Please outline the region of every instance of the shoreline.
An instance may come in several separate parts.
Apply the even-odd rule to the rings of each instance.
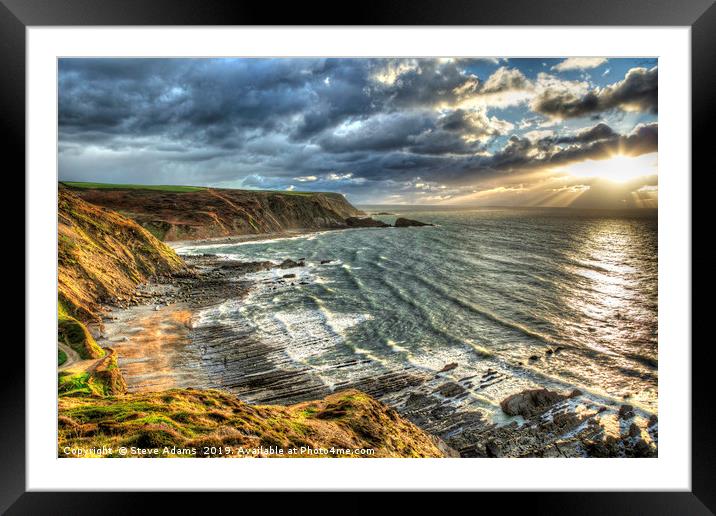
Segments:
[[[106,321],[107,338],[99,342],[117,348],[121,368],[134,392],[173,387],[216,388],[228,391],[251,404],[285,405],[321,398],[343,389],[359,389],[386,404],[427,432],[444,440],[464,457],[515,456],[618,456],[622,453],[647,454],[642,445],[635,453],[639,435],[648,436],[651,441],[658,442],[658,424],[650,422],[648,427],[633,429],[634,408],[629,421],[612,410],[608,414],[600,407],[582,403],[579,394],[564,393],[538,413],[516,418],[507,418],[507,424],[499,425],[485,419],[482,413],[457,408],[471,381],[455,383],[441,371],[433,373],[412,369],[382,373],[376,370],[360,379],[329,386],[312,370],[301,367],[290,358],[291,351],[278,342],[266,341],[239,323],[235,326],[190,324],[183,336],[172,343],[166,340],[166,332],[158,326],[175,312],[189,311],[191,321],[203,310],[215,308],[231,298],[239,303],[258,282],[245,277],[247,273],[276,268],[281,264],[220,259],[215,255],[183,255],[194,275],[170,279],[167,283],[152,283],[139,289],[141,303],[116,313]],[[606,449],[585,451],[589,439],[598,433],[598,421],[610,418]],[[321,231],[305,231],[239,236],[238,242],[300,236]],[[290,281],[275,276],[270,288],[290,288]],[[142,324],[146,326],[130,336],[121,334]],[[139,334],[139,341],[133,343],[134,357],[129,345]],[[218,241],[210,238],[208,246]]]
[[[302,236],[327,232],[344,230],[349,228],[323,228],[321,229],[301,229],[277,232],[256,234],[236,235],[221,237],[216,237],[191,240],[179,240],[163,242],[175,250],[187,247],[200,246],[223,245],[239,244],[249,242],[287,238],[293,238]]]

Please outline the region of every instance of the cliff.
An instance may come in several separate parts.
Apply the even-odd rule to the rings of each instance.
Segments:
[[[58,297],[60,305],[59,317],[62,331],[62,321],[76,318],[85,321],[98,320],[101,303],[131,296],[137,285],[154,276],[170,274],[183,269],[184,264],[174,251],[132,220],[119,214],[88,203],[62,186],[58,193]]]
[[[326,229],[347,227],[345,219],[364,214],[353,206],[341,194],[324,192],[283,192],[192,187],[121,185],[106,185],[90,183],[62,183],[65,187],[89,203],[111,209],[131,218],[158,238],[165,241],[188,240],[251,234],[269,233],[300,229]]]

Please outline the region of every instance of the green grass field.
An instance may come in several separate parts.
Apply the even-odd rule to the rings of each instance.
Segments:
[[[205,190],[208,188],[206,187],[171,185],[152,185],[130,184],[117,184],[89,182],[75,182],[61,181],[60,183],[72,188],[83,189],[88,189],[145,190],[176,192],[193,192]],[[320,193],[325,194],[332,194],[332,192],[296,191],[288,190],[261,190],[239,189],[215,188],[215,190],[238,190],[248,192],[270,193],[287,195],[308,196]]]
[[[288,195],[305,196],[309,196],[321,193],[324,194],[330,194],[331,192],[304,191],[287,190],[244,190],[250,192],[256,192],[277,194]]]
[[[139,190],[149,190],[175,192],[193,192],[206,190],[206,187],[185,186],[173,185],[151,185],[129,184],[113,184],[105,183],[83,182],[62,182],[60,183],[73,188],[96,189],[117,189],[124,190],[128,189]]]

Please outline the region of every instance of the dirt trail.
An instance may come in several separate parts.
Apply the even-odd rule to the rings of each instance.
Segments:
[[[94,370],[98,363],[104,359],[104,356],[97,359],[82,359],[78,353],[70,347],[63,343],[58,342],[58,346],[67,356],[67,360],[62,365],[58,367],[58,371],[68,371],[77,372],[90,371]]]

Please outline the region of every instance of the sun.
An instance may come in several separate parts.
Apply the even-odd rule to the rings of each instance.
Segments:
[[[600,160],[589,160],[571,165],[563,171],[575,177],[596,178],[603,179],[620,183],[624,183],[645,176],[652,176],[657,174],[657,157],[656,153],[650,153],[635,157],[624,155],[614,155],[608,158]]]

